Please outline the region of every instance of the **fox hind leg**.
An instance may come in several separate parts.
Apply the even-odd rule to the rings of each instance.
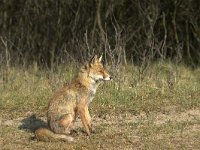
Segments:
[[[59,126],[64,128],[64,133],[66,134],[70,134],[70,130],[71,130],[73,124],[74,116],[73,114],[67,114],[63,116],[61,120],[59,120]]]
[[[49,120],[48,125],[49,123],[49,126],[54,133],[61,134],[70,134],[70,131],[72,126],[74,122],[73,119],[74,121],[74,115],[72,114],[64,114],[66,115],[61,115],[63,116],[59,117],[59,119],[53,120]]]

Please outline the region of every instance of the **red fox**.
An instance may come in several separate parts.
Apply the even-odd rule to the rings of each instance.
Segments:
[[[91,59],[92,60],[81,68],[77,77],[69,84],[65,86],[58,91],[54,95],[51,99],[48,106],[47,118],[48,124],[48,128],[40,128],[35,131],[35,135],[38,140],[43,141],[74,141],[73,137],[69,136],[70,132],[78,114],[86,131],[87,135],[91,135],[92,129],[91,118],[89,112],[88,107],[90,103],[93,99],[97,88],[101,81],[111,80],[110,74],[106,71],[101,62],[102,56],[98,59],[96,55]]]

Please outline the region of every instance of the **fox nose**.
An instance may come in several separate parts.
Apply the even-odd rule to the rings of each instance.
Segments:
[[[110,80],[114,79],[112,78],[114,77],[110,76]]]

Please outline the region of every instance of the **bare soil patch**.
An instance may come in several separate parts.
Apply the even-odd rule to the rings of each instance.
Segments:
[[[130,113],[125,113],[117,116],[115,115],[110,116],[108,115],[103,118],[93,116],[93,123],[96,128],[96,132],[90,137],[87,137],[82,127],[82,124],[79,118],[76,120],[75,127],[76,133],[71,135],[75,138],[75,143],[68,143],[67,146],[70,149],[123,149],[141,149],[152,148],[157,149],[162,148],[177,149],[181,149],[182,147],[190,149],[196,148],[200,146],[198,140],[199,140],[200,126],[200,109],[192,109],[181,112],[169,111],[164,113],[160,112],[152,112],[148,114],[144,113],[140,113],[139,115],[134,115]],[[1,132],[0,143],[2,149],[44,149],[66,149],[66,143],[61,142],[53,143],[37,142],[39,141],[34,140],[34,136],[33,131],[39,127],[46,127],[46,118],[44,117],[40,118],[30,113],[26,118],[19,118],[11,120],[5,120],[1,118],[0,123]]]

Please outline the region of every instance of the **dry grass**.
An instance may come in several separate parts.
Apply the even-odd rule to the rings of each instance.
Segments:
[[[96,130],[97,131],[88,138],[85,134],[79,119],[76,123],[76,133],[71,134],[76,140],[72,143],[57,142],[53,143],[38,142],[32,138],[34,136],[33,131],[37,127],[46,125],[46,111],[48,101],[52,94],[67,81],[71,79],[76,71],[73,66],[64,67],[60,67],[53,73],[35,68],[23,69],[25,68],[9,68],[8,79],[7,84],[0,78],[0,90],[1,94],[0,101],[0,145],[1,149],[69,149],[199,149],[200,147],[200,90],[200,69],[192,70],[182,65],[177,67],[170,63],[156,63],[147,70],[143,80],[139,81],[137,67],[132,65],[124,67],[119,67],[119,70],[112,71],[115,77],[114,82],[108,82],[103,85],[99,89],[95,98],[90,107],[93,120]]]

